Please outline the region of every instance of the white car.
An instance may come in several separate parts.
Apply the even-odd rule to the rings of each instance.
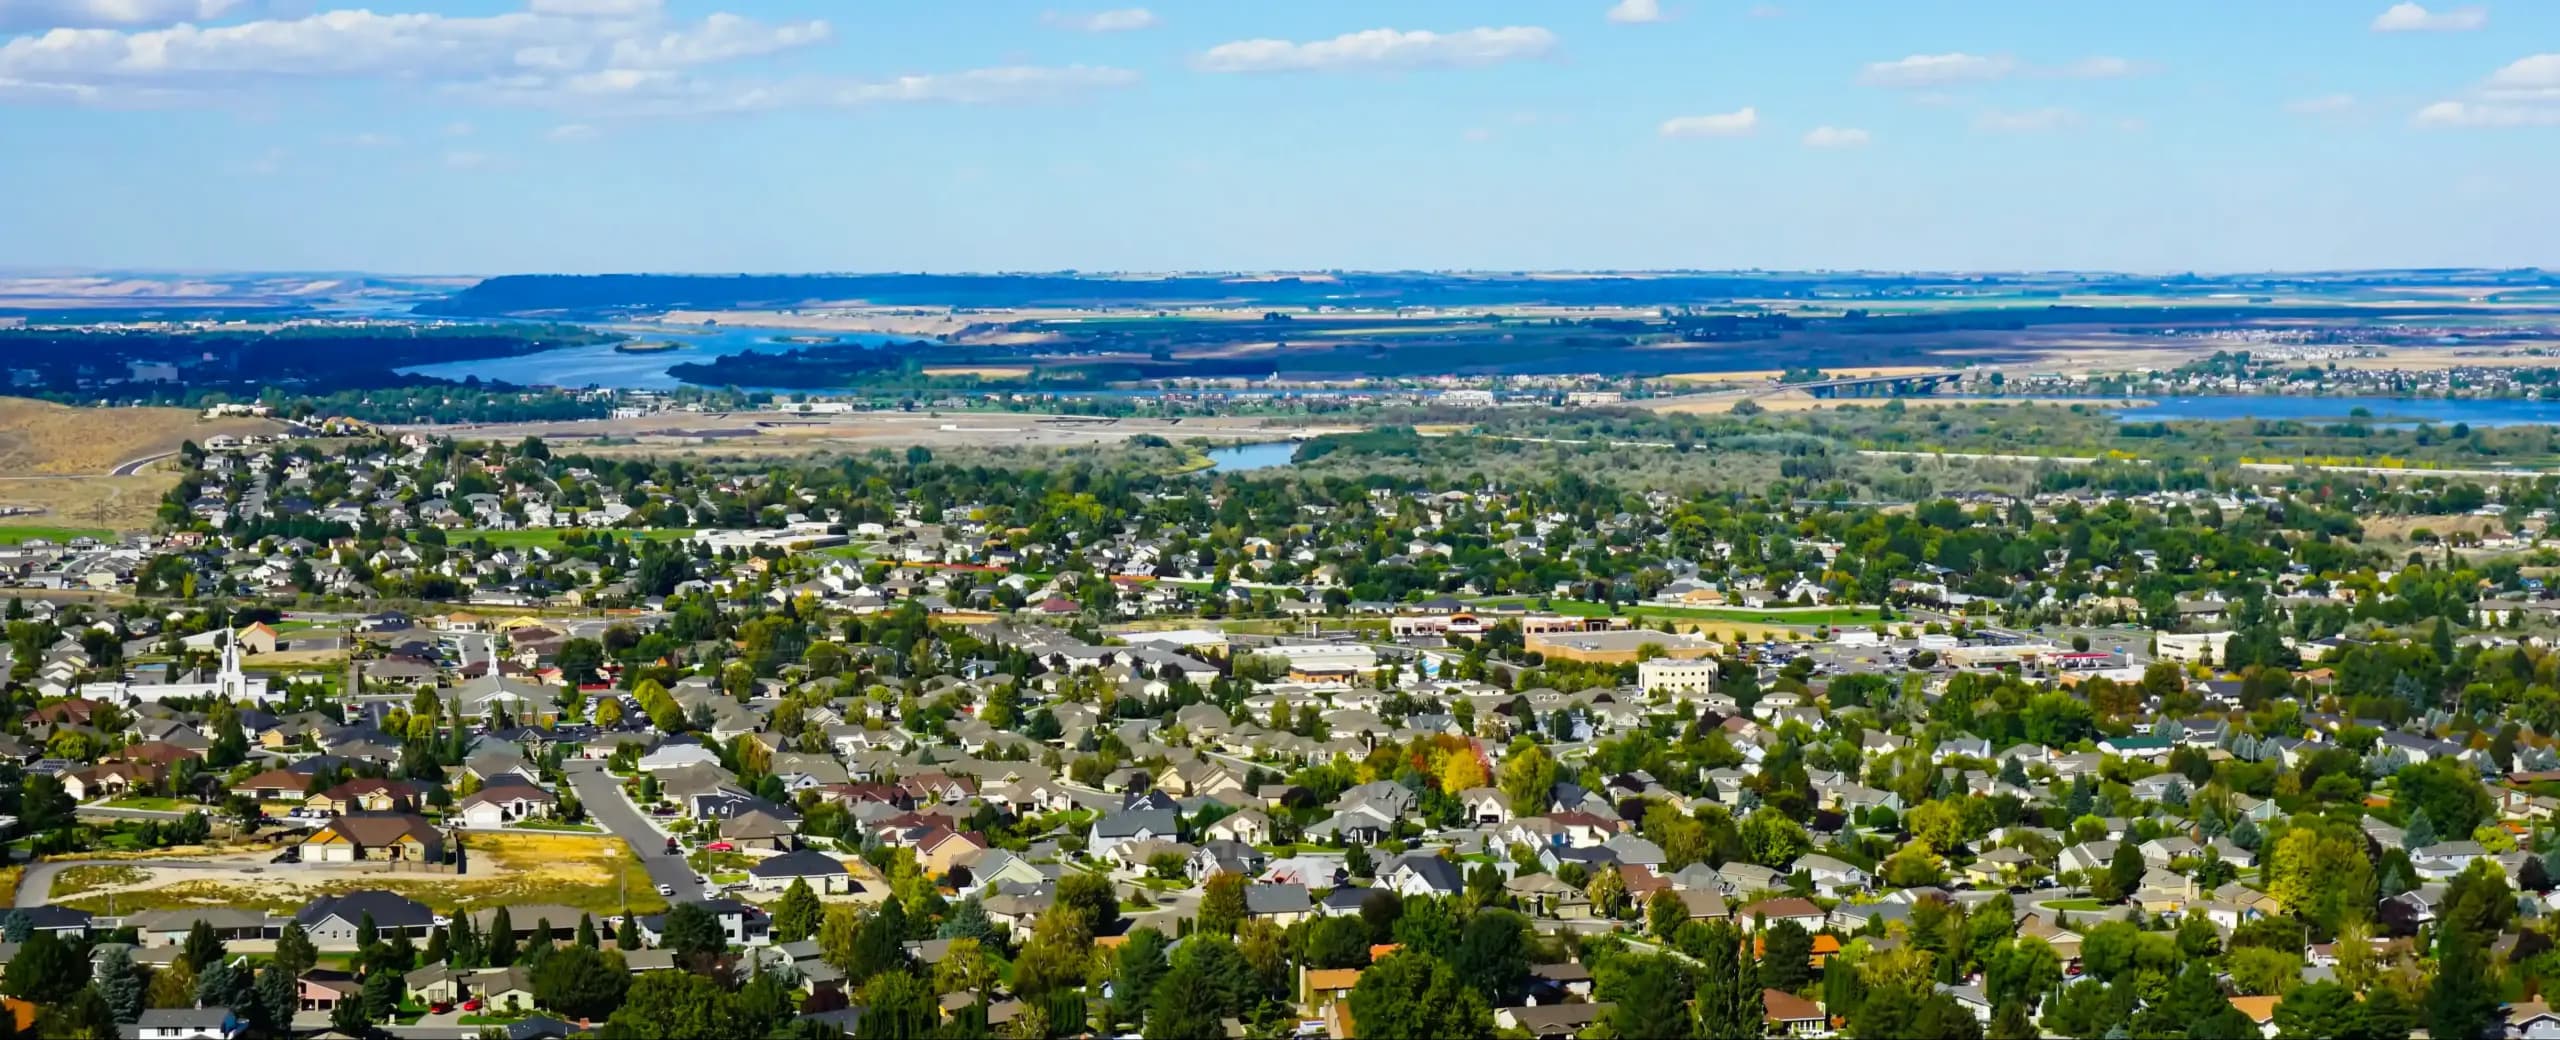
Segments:
[[[662,883],[656,886],[657,893],[663,897],[673,897],[674,893],[674,889],[672,885]]]

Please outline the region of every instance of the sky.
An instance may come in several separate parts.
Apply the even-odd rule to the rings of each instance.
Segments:
[[[2560,266],[2560,2],[2392,4],[2370,0],[2166,0],[2103,4],[2017,0],[1224,0],[1115,7],[998,0],[0,0],[0,267],[384,272],[1742,269],[2247,271],[2412,266]]]

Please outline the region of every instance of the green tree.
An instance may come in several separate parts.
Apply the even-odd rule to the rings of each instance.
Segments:
[[[90,963],[51,931],[34,933],[25,941],[0,975],[0,992],[40,1005],[58,1004],[86,987],[90,976]]]
[[[1697,980],[1691,1011],[1697,1036],[1713,1038],[1757,1037],[1763,1030],[1766,1012],[1757,969],[1745,937],[1730,923],[1719,921],[1703,925],[1698,942],[1684,945],[1699,962],[1694,970]]]
[[[622,1004],[633,978],[619,953],[572,945],[545,956],[534,970],[531,981],[536,1002],[569,1019],[604,1019]]]
[[[726,949],[726,938],[719,922],[707,908],[697,903],[684,903],[671,908],[665,916],[662,945],[681,956],[694,957],[715,956]],[[504,908],[500,909],[499,925],[505,925]],[[896,906],[893,899],[886,905]]]
[[[1421,1040],[1425,1038],[1484,1039],[1494,1035],[1490,1009],[1481,998],[1458,982],[1454,972],[1438,958],[1401,950],[1372,965],[1360,978],[1349,998],[1351,1015],[1363,1040]]]
[[[1121,1019],[1134,1022],[1142,1018],[1151,1005],[1155,990],[1167,971],[1165,952],[1168,942],[1163,933],[1152,927],[1141,927],[1132,930],[1115,956],[1113,995],[1115,1014]]]
[[[145,982],[126,945],[117,944],[106,947],[94,960],[93,985],[106,1001],[116,1021],[130,1024],[137,1019],[145,1004]]]
[[[1485,998],[1491,1006],[1514,1006],[1525,996],[1530,970],[1528,946],[1531,926],[1527,918],[1506,909],[1485,909],[1471,916],[1463,928],[1452,965],[1462,983]]]
[[[225,945],[215,934],[207,922],[198,920],[191,928],[182,946],[180,959],[187,964],[192,971],[200,973],[210,964],[225,958],[226,952]]]
[[[862,1040],[921,1040],[933,1036],[940,1016],[937,1000],[930,986],[907,971],[886,971],[873,976],[861,984],[856,1000],[866,1009],[855,1034]]]
[[[1597,1000],[1613,1005],[1604,1019],[1613,1034],[1622,1037],[1678,1037],[1691,1026],[1689,1011],[1681,1005],[1683,996],[1691,991],[1690,980],[1679,963],[1664,955],[1619,957],[1597,976]]]
[[[2114,856],[2108,864],[2106,875],[2110,901],[2119,901],[2132,895],[2139,887],[2146,868],[2136,843],[2130,839],[2119,843]]]
[[[2329,1040],[2362,1036],[2365,1025],[2362,1010],[2353,990],[2337,982],[2321,981],[2302,985],[2285,994],[2273,1012],[2279,1040]]]
[[[609,1026],[619,1035],[642,1040],[732,1036],[733,998],[716,980],[688,971],[652,971],[632,977],[623,1005],[612,1013]]]
[[[1245,878],[1239,874],[1221,871],[1205,881],[1197,915],[1197,927],[1203,933],[1233,935],[1246,917]]]
[[[1221,1020],[1226,1010],[1220,998],[1218,980],[1208,978],[1197,964],[1187,959],[1175,966],[1153,987],[1147,1007],[1143,1036],[1149,1040],[1186,1040],[1190,1038],[1224,1036]]]
[[[1812,980],[1812,937],[1800,924],[1792,920],[1780,920],[1763,929],[1764,946],[1759,967],[1759,976],[1763,987],[1792,993],[1802,989]]]
[[[2495,988],[2495,979],[2480,938],[2463,929],[2447,929],[2437,942],[2437,972],[2424,1001],[2424,1018],[2430,1037],[2481,1037],[2498,1017],[2500,1001]]]
[[[1306,958],[1311,968],[1332,969],[1364,967],[1369,963],[1369,937],[1366,925],[1355,916],[1332,916],[1319,918],[1309,924],[1306,933]]]
[[[75,991],[68,1000],[56,1006],[46,1007],[40,1012],[33,1035],[54,1040],[119,1040],[121,1033],[110,1008],[103,997],[93,989],[85,988]],[[14,1016],[4,1019],[14,1029]]]
[[[1905,983],[1896,983],[1871,990],[1848,1025],[1847,1035],[1857,1040],[1980,1040],[1984,1035],[1981,1023],[1967,1009],[1945,994],[1921,991]]]
[[[822,907],[814,892],[804,879],[795,878],[775,906],[772,919],[775,938],[782,942],[796,942],[814,936],[821,921]]]

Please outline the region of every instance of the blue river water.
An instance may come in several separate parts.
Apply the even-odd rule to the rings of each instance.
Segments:
[[[1291,464],[1298,445],[1293,441],[1242,444],[1210,450],[1206,453],[1212,462],[1211,472],[1242,472],[1273,468]]]
[[[2427,422],[2444,425],[2460,422],[2476,426],[2560,424],[2560,400],[2258,396],[2183,396],[2154,398],[2151,406],[2114,409],[2114,414],[2126,421],[2219,421],[2263,419],[2314,422],[2359,421],[2378,426]]]
[[[635,353],[618,352],[611,344],[566,348],[508,358],[441,363],[400,369],[404,373],[457,380],[469,377],[527,385],[547,385],[574,389],[591,387],[626,390],[671,390],[684,385],[667,372],[675,365],[750,351],[785,353],[807,348],[820,341],[876,346],[892,342],[910,342],[920,337],[865,333],[814,332],[807,330],[737,327],[690,329],[653,327],[633,333],[632,343],[675,342],[683,345],[681,349]],[[810,343],[780,342],[779,337],[808,338]]]

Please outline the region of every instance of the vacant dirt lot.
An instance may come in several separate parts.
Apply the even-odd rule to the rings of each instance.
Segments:
[[[226,858],[213,868],[152,866],[146,860],[62,877],[55,888],[77,892],[62,905],[103,911],[111,899],[121,913],[144,909],[221,906],[291,912],[315,896],[366,889],[388,889],[448,912],[459,906],[540,903],[566,905],[601,915],[620,914],[626,902],[636,912],[653,912],[665,906],[627,843],[612,837],[559,834],[473,833],[464,836],[470,871],[462,876],[384,872],[329,866],[268,865],[264,853]]]
[[[28,399],[0,397],[0,475],[44,476],[105,474],[122,463],[160,452],[174,451],[189,439],[201,440],[222,434],[241,435],[279,432],[283,427],[269,420],[247,418],[206,420],[193,410],[170,408],[81,408]]]

